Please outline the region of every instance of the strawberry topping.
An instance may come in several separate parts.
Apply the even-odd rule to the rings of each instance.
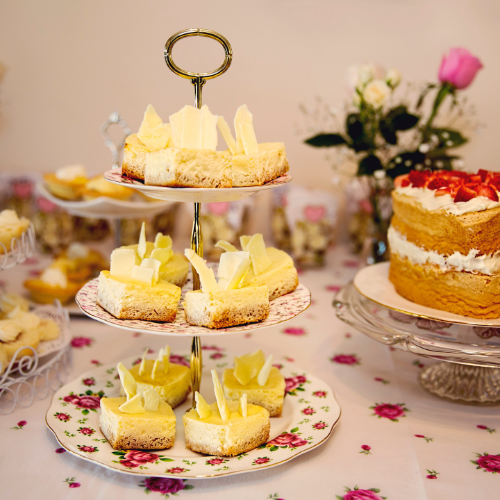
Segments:
[[[409,175],[409,181],[411,182],[412,186],[417,188],[420,187],[425,187],[426,184],[428,179],[431,175],[431,172],[427,171],[428,170],[422,171],[420,171],[412,170]]]
[[[497,193],[494,188],[488,185],[487,185],[481,184],[476,191],[478,196],[482,196],[488,198],[493,201],[498,202],[499,198]]]
[[[448,187],[449,183],[450,182],[442,177],[436,177],[430,181],[427,186],[427,188],[433,190],[437,190],[441,188]]]
[[[395,181],[396,187],[404,187],[411,186],[417,188],[427,188],[433,191],[435,196],[451,195],[455,202],[466,202],[478,196],[485,197],[493,201],[498,202],[500,198],[500,173],[484,170],[480,170],[475,174],[458,171],[447,171],[443,170],[431,172],[427,170],[421,171],[412,170],[409,174],[399,176]]]
[[[475,191],[464,186],[461,186],[456,195],[454,199],[454,202],[466,202],[476,197],[477,195]]]

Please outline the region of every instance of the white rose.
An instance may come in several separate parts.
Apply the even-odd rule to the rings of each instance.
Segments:
[[[402,75],[400,71],[396,69],[390,69],[387,73],[385,79],[386,83],[393,89],[397,87],[401,81]]]
[[[350,91],[353,92],[357,89],[363,90],[366,85],[375,79],[382,79],[385,74],[385,70],[382,66],[372,63],[371,64],[359,65],[353,65],[348,68],[348,86]]]
[[[385,82],[381,80],[374,80],[367,85],[363,93],[364,100],[369,104],[375,108],[379,108],[383,106],[390,94],[391,90],[389,86]]]

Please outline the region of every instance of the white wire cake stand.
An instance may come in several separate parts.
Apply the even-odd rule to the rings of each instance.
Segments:
[[[9,246],[0,242],[0,270],[7,270],[12,268],[19,264],[21,264],[33,255],[35,249],[36,239],[33,225],[31,222],[27,229],[23,232],[19,238],[12,238]]]
[[[500,403],[500,322],[496,320],[482,320],[456,315],[414,304],[396,294],[394,287],[388,278],[389,263],[382,263],[366,267],[359,271],[354,281],[347,284],[339,291],[333,303],[338,317],[343,321],[377,341],[414,354],[434,359],[442,362],[425,368],[420,374],[420,382],[425,389],[434,395],[460,403],[490,405]],[[377,293],[372,295],[375,288]]]
[[[75,456],[120,473],[161,477],[200,478],[224,476],[271,468],[289,461],[324,444],[331,435],[341,416],[341,409],[331,388],[323,381],[305,372],[290,362],[282,362],[279,370],[286,379],[289,391],[285,398],[282,416],[270,418],[271,428],[268,443],[233,458],[208,456],[186,449],[182,416],[191,406],[187,400],[175,409],[176,419],[176,435],[174,445],[171,449],[148,452],[140,450],[144,463],[134,462],[133,457],[138,451],[124,451],[114,450],[104,437],[99,427],[99,401],[102,396],[115,397],[119,395],[120,382],[117,378],[116,365],[109,365],[96,368],[83,374],[57,391],[46,414],[46,423],[63,448]],[[220,368],[215,360],[209,359],[203,369],[206,375],[200,391],[209,402],[215,399],[209,370]],[[91,377],[94,382],[91,391],[84,382]],[[136,358],[123,360],[127,367],[132,365]],[[313,409],[314,417],[303,411],[308,407]]]

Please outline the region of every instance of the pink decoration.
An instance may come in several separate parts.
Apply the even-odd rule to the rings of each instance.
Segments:
[[[461,48],[452,48],[450,51],[448,56],[443,56],[443,57],[439,71],[439,80],[444,83],[448,83],[458,89],[463,89],[468,87],[472,82],[476,74],[483,66],[480,60],[471,54],[468,50]]]

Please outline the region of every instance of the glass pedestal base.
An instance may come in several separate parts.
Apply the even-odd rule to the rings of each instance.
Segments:
[[[427,391],[436,396],[460,403],[476,405],[493,405],[500,404],[500,369],[496,368],[484,367],[458,364],[446,362],[442,362],[431,366],[423,370],[419,376],[421,384]]]

